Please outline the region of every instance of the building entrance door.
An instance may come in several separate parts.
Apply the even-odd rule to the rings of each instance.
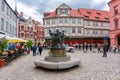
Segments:
[[[120,44],[120,34],[117,39],[118,43],[119,46]]]

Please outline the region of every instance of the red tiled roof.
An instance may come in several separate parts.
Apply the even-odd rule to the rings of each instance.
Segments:
[[[80,10],[82,17],[83,15],[84,19],[93,20],[98,20],[105,21],[109,21],[109,12],[107,11],[98,10],[92,9],[79,8],[79,12]]]
[[[70,12],[70,16],[73,17],[82,17],[82,16],[78,10],[74,9],[73,8]]]
[[[70,17],[83,17],[84,19],[93,20],[105,21],[109,21],[109,11],[105,11],[92,9],[78,8],[80,9],[71,9],[70,13]],[[58,16],[57,15],[56,10],[50,13],[49,11],[49,15],[44,18],[50,18]]]
[[[79,12],[78,10],[74,9],[73,8],[70,12],[70,16],[73,17],[82,17],[82,16]],[[46,17],[44,18],[51,18],[57,16],[56,10],[52,12]]]
[[[46,17],[44,18],[49,18],[57,16],[56,15],[56,11],[52,11],[54,12],[48,13],[50,14]]]

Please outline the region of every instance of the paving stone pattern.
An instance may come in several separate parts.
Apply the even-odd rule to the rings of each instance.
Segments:
[[[79,67],[74,67],[69,69],[63,70],[48,70],[40,68],[36,68],[34,64],[34,60],[40,58],[44,58],[44,56],[48,55],[48,51],[50,50],[44,50],[42,56],[38,55],[36,56],[32,56],[32,54],[24,56],[21,57],[14,61],[8,65],[2,68],[0,68],[0,80],[120,80],[120,54],[118,54],[108,53],[108,58],[102,57],[102,53],[93,53],[91,52],[83,53],[83,51],[80,51],[76,50],[75,53],[66,53],[69,55],[75,58],[77,58],[81,59],[81,62]]]

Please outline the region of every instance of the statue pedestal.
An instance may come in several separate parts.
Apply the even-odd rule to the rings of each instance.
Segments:
[[[55,57],[65,57],[66,55],[65,48],[52,48],[51,47],[50,52],[51,55],[48,56]]]

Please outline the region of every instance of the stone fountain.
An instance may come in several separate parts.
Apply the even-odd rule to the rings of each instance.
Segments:
[[[64,31],[60,32],[57,28],[56,32],[53,33],[53,31],[52,33],[50,29],[49,31],[49,35],[50,33],[52,45],[49,53],[49,56],[47,56],[43,59],[34,60],[36,61],[34,63],[36,67],[42,67],[48,69],[64,69],[69,68],[74,66],[78,66],[80,64],[80,60],[75,58],[72,58],[68,55],[66,55],[65,47],[63,46],[64,38],[65,38]]]

